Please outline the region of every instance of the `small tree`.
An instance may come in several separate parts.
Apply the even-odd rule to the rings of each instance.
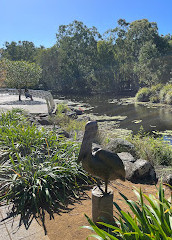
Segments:
[[[27,88],[33,86],[35,86],[38,82],[41,75],[42,70],[38,65],[34,63],[30,63],[25,61],[12,61],[6,60],[5,63],[6,77],[5,82],[7,87],[17,88],[19,92],[19,101],[21,101],[21,88],[25,87]]]

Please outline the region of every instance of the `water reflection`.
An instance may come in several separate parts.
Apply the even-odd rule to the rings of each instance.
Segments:
[[[114,96],[96,95],[97,96],[85,97],[73,97],[75,96],[67,97],[63,97],[65,98],[72,101],[82,102],[93,107],[90,111],[94,114],[98,115],[117,116],[127,116],[127,118],[119,123],[121,128],[125,128],[131,130],[135,133],[137,133],[142,125],[146,132],[147,131],[157,130],[159,131],[172,130],[172,108],[154,107],[147,107],[143,105],[133,104],[122,104],[119,97],[114,98]]]

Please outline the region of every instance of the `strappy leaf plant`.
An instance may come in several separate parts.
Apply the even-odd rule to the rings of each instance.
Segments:
[[[114,204],[117,210],[117,216],[115,217],[116,221],[116,226],[100,222],[99,222],[105,230],[99,228],[86,216],[90,226],[85,226],[93,231],[98,235],[89,235],[93,237],[100,240],[113,240],[117,239],[132,240],[172,240],[172,198],[168,199],[165,197],[162,183],[160,183],[159,188],[158,195],[157,199],[153,194],[148,196],[141,191],[135,190],[135,192],[138,198],[137,202],[130,200],[122,194],[121,195],[130,209],[132,213],[124,212],[116,202]],[[146,199],[147,203],[144,203]]]
[[[4,113],[0,117],[0,134],[0,148],[8,151],[10,157],[0,162],[0,202],[12,203],[13,207],[13,212],[20,214],[24,217],[31,213],[38,215],[40,215],[43,209],[48,209],[51,211],[60,204],[65,204],[66,200],[72,197],[77,197],[80,190],[80,186],[88,184],[89,178],[81,167],[76,162],[79,150],[79,144],[65,139],[64,137],[60,137],[55,131],[50,131],[43,129],[38,129],[36,125],[30,123],[20,110],[14,110]]]

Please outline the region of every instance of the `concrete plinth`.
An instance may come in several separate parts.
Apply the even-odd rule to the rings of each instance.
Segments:
[[[113,190],[108,187],[108,192],[107,194],[103,194],[101,190],[100,190],[97,186],[92,189],[92,219],[94,223],[100,222],[104,222],[112,224],[113,222],[114,224],[113,213]],[[101,186],[104,192],[105,188],[104,186],[103,186]]]

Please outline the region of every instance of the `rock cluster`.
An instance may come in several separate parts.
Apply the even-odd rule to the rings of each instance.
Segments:
[[[107,146],[109,150],[116,152],[123,162],[125,167],[126,173],[126,179],[134,183],[138,183],[151,184],[157,183],[158,178],[157,180],[156,173],[154,167],[149,161],[142,159],[137,159],[135,150],[134,149],[134,145],[127,141],[122,139],[115,139],[110,142],[108,146]]]

